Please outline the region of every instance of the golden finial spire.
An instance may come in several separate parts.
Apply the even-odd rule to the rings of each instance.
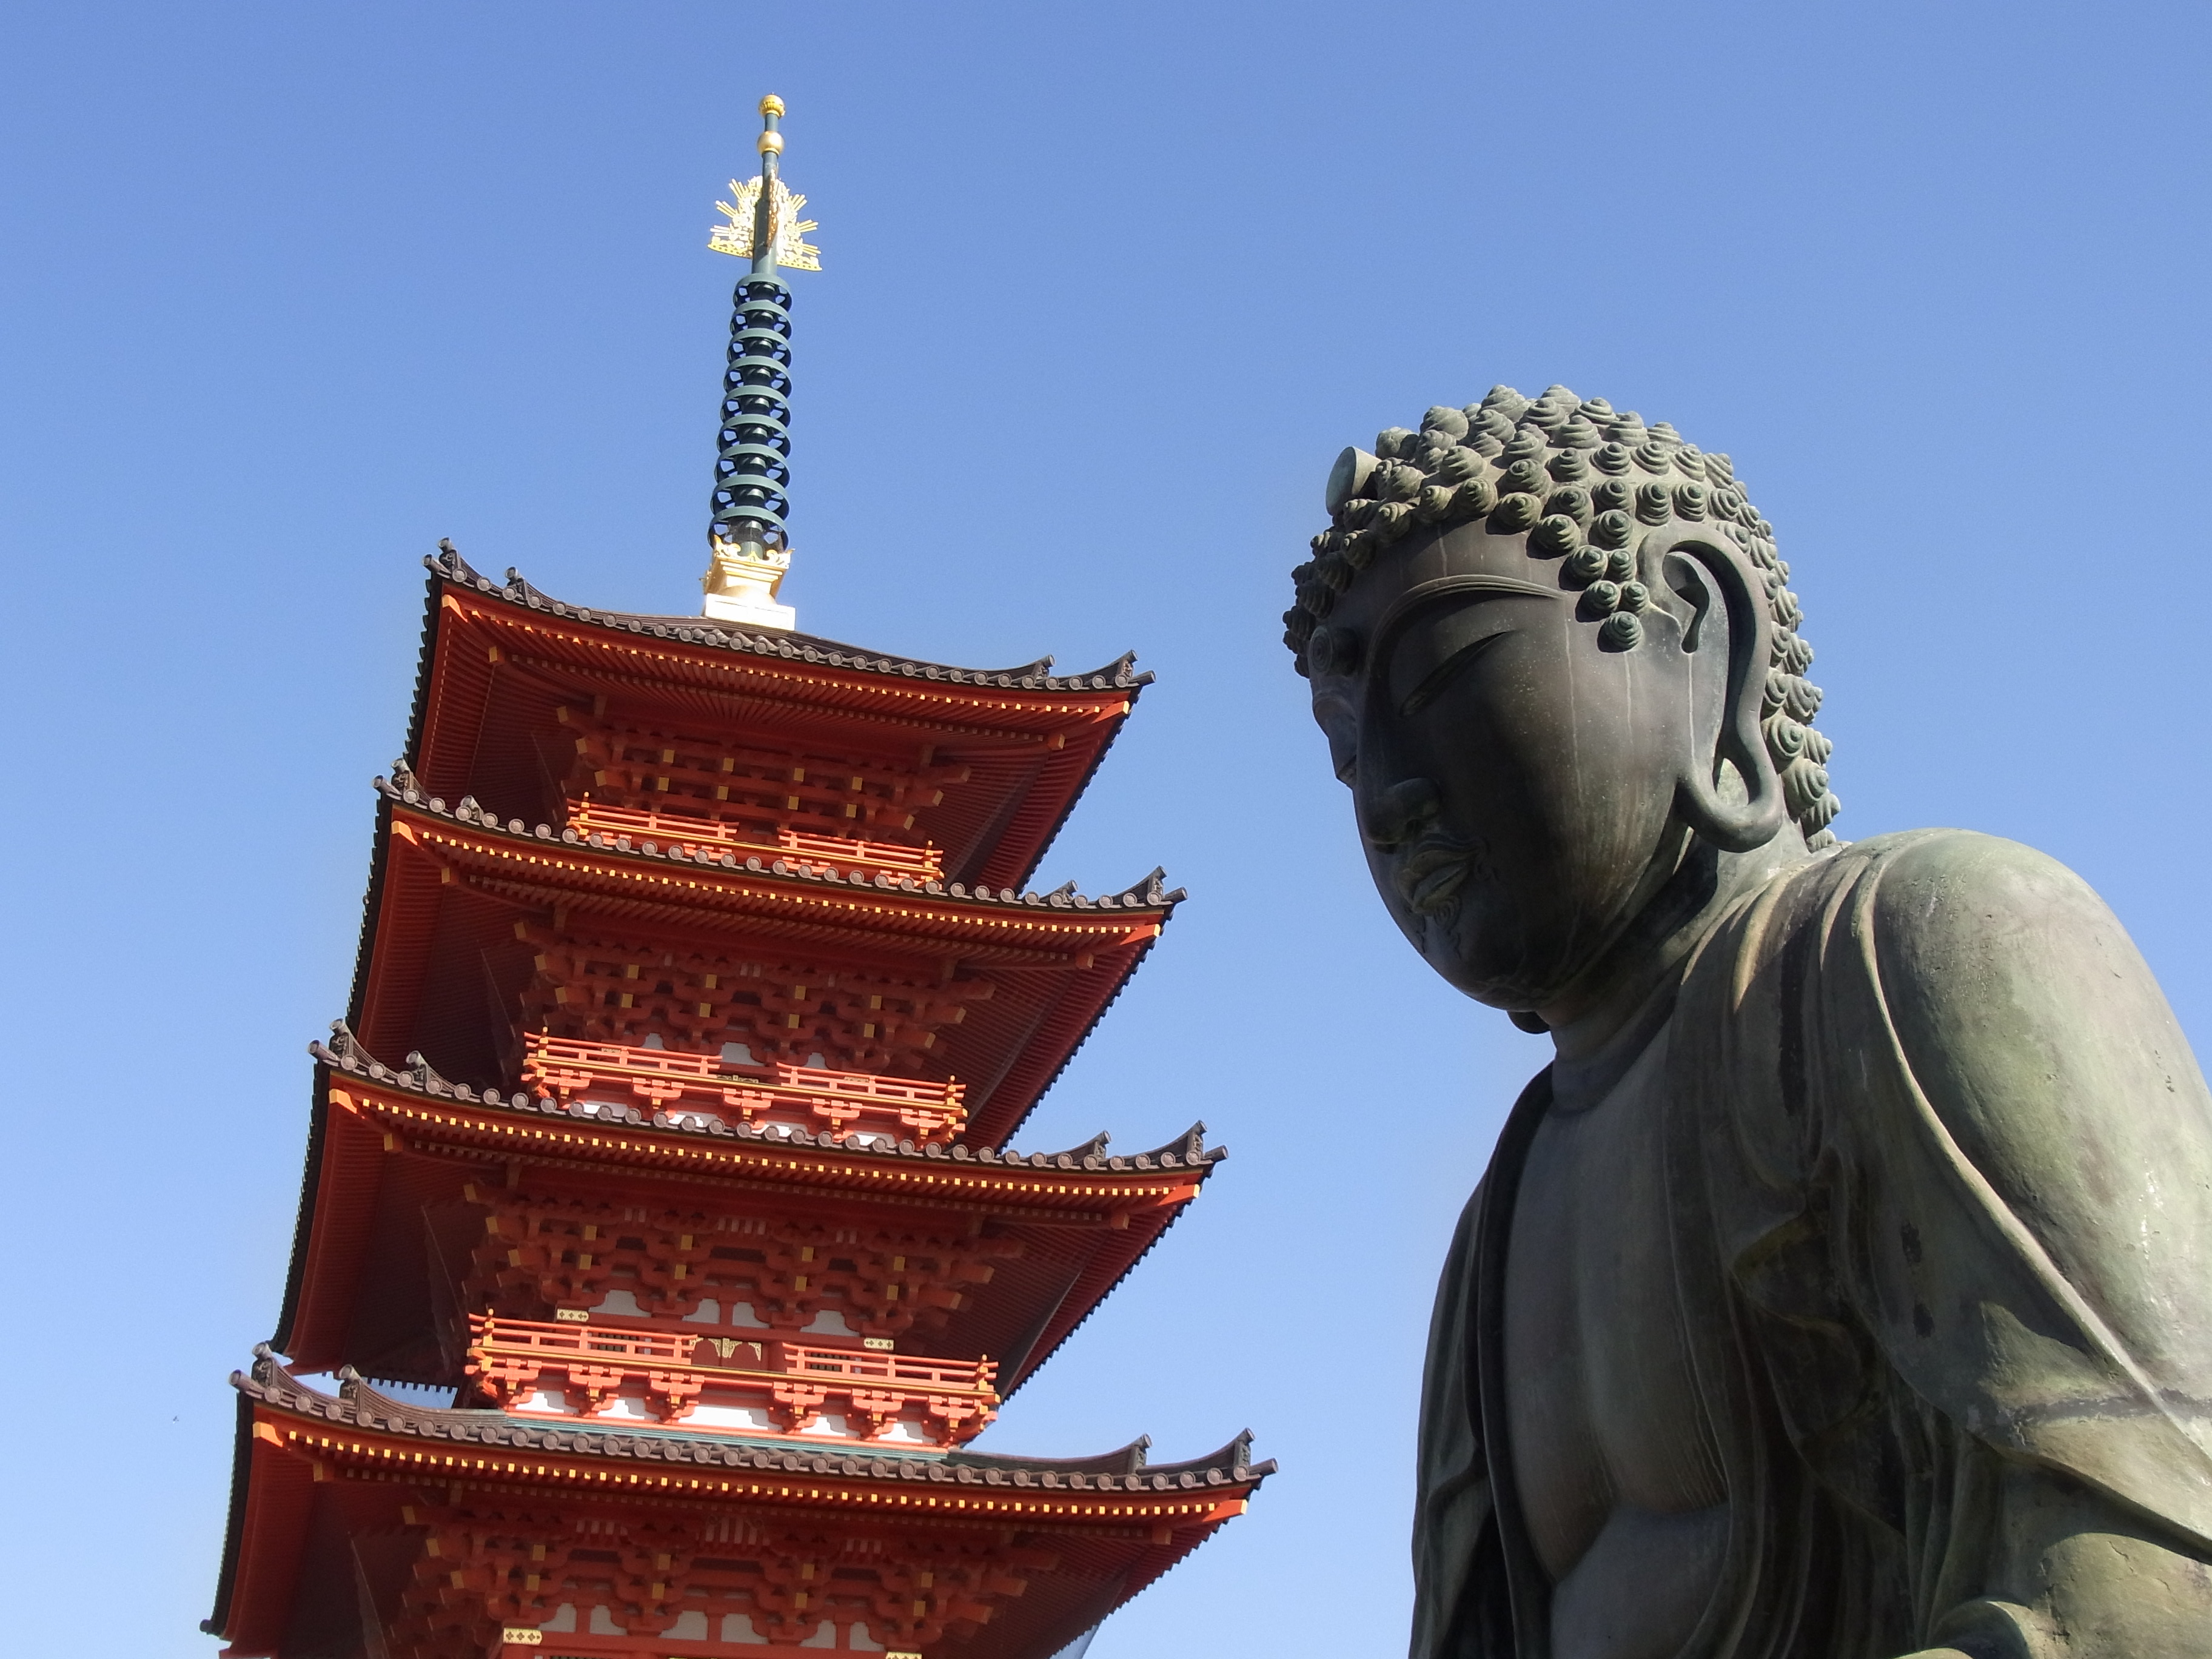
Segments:
[[[818,228],[816,222],[796,217],[808,198],[789,191],[779,177],[779,163],[783,143],[778,127],[785,109],[781,99],[772,94],[763,98],[759,106],[765,126],[757,141],[764,173],[745,181],[730,180],[732,201],[715,204],[728,222],[710,228],[709,248],[717,252],[752,259],[763,274],[776,266],[813,271],[819,271],[819,249],[802,240],[804,234]],[[764,265],[758,251],[767,250],[773,257]]]
[[[708,246],[715,252],[750,259],[750,270],[738,282],[714,484],[703,614],[724,621],[778,630],[795,627],[795,613],[776,597],[791,558],[787,533],[789,436],[790,292],[776,274],[777,267],[818,270],[818,251],[801,239],[815,224],[796,217],[806,198],[790,193],[780,179],[781,100],[771,94],[759,102],[764,127],[757,141],[763,173],[745,183],[731,180],[732,201],[716,204],[728,222],[713,228]]]

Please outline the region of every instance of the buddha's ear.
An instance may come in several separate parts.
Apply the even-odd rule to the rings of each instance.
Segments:
[[[1689,538],[1668,540],[1657,563],[1665,586],[1689,616],[1682,629],[1680,648],[1686,653],[1725,653],[1725,691],[1711,757],[1698,752],[1676,781],[1676,809],[1696,834],[1722,851],[1743,854],[1764,845],[1779,831],[1787,817],[1784,791],[1765,745],[1760,725],[1771,638],[1771,623],[1761,586],[1744,556],[1717,540]],[[1723,763],[1735,767],[1747,795],[1741,802],[1726,798],[1718,786]]]

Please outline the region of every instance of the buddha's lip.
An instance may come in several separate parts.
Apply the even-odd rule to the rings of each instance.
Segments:
[[[1395,883],[1409,907],[1418,914],[1430,914],[1448,905],[1474,871],[1474,848],[1454,839],[1431,836],[1419,842],[1395,872]]]

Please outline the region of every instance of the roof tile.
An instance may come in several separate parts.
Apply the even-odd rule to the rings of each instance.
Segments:
[[[348,1367],[333,1397],[298,1379],[265,1343],[257,1347],[251,1372],[233,1372],[231,1384],[249,1399],[308,1417],[390,1434],[634,1460],[683,1462],[858,1478],[1112,1491],[1158,1491],[1232,1483],[1256,1485],[1277,1469],[1273,1461],[1252,1464],[1249,1431],[1206,1456],[1175,1464],[1146,1466],[1147,1437],[1113,1453],[1066,1461],[967,1451],[934,1455],[871,1451],[864,1456],[801,1451],[673,1430],[663,1432],[544,1426],[484,1409],[421,1407],[380,1394]]]
[[[399,1069],[388,1066],[366,1053],[344,1021],[335,1021],[329,1041],[311,1042],[308,1051],[317,1060],[338,1072],[425,1097],[468,1102],[511,1111],[641,1127],[709,1138],[746,1139],[839,1151],[847,1154],[931,1160],[1109,1171],[1189,1169],[1206,1171],[1227,1157],[1226,1147],[1205,1147],[1202,1121],[1165,1146],[1127,1158],[1103,1156],[1109,1136],[1103,1131],[1079,1146],[1057,1153],[1022,1153],[990,1147],[916,1146],[908,1139],[889,1146],[878,1138],[746,1124],[732,1127],[699,1113],[645,1113],[636,1107],[580,1102],[564,1107],[555,1098],[518,1091],[509,1095],[447,1079],[417,1052],[410,1052]]]
[[[882,674],[924,678],[953,683],[1055,692],[1130,690],[1152,683],[1153,674],[1133,672],[1133,652],[1085,675],[1051,676],[1052,657],[1006,670],[975,670],[871,653],[843,643],[799,634],[749,634],[715,627],[694,618],[666,617],[599,611],[561,602],[533,587],[510,566],[503,586],[474,571],[448,540],[423,562],[437,576],[484,594],[567,619],[750,654],[775,656]]]

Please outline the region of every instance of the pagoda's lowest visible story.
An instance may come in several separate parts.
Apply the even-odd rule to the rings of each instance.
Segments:
[[[237,1463],[212,1632],[240,1659],[475,1659],[489,1655],[773,1656],[832,1649],[928,1659],[1050,1659],[1239,1512],[1266,1474],[1242,1435],[1211,1456],[1154,1464],[1144,1443],[1076,1460],[975,1452],[968,1443],[1169,1227],[1222,1158],[1198,1130],[1149,1153],[1110,1156],[1104,1138],[1048,1155],[1006,1145],[1158,937],[1180,897],[1153,876],[1106,896],[1022,890],[1146,682],[1125,659],[1091,674],[969,671],[866,652],[798,633],[784,604],[791,296],[777,270],[816,264],[779,169],[781,102],[764,99],[761,175],[734,190],[713,246],[740,258],[703,616],[680,619],[596,611],[476,574],[448,544],[431,560],[428,618],[406,761],[380,781],[375,855],[350,1008],[316,1058],[303,1206],[277,1333],[240,1375]]]

